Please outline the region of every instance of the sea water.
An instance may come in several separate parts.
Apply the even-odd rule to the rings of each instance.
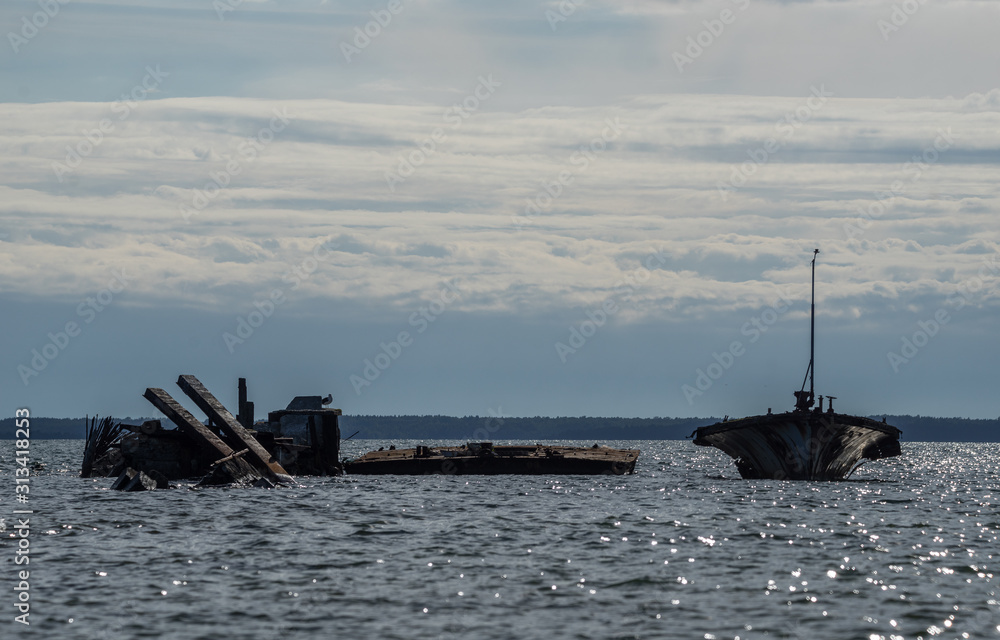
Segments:
[[[0,441],[3,531],[0,535],[2,637],[113,639],[334,638],[743,638],[1000,638],[1000,508],[1000,444],[904,443],[902,457],[865,464],[848,482],[746,481],[724,453],[679,440],[602,443],[643,450],[633,476],[372,476],[299,478],[298,486],[275,489],[177,489],[129,494],[108,490],[112,480],[78,478],[83,441],[32,441],[32,458],[45,464],[31,479],[30,627],[16,623],[15,523],[13,441]],[[390,443],[365,440],[345,442],[345,455],[355,455]]]

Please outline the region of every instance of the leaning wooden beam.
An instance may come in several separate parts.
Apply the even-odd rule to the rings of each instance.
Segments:
[[[220,458],[226,458],[234,454],[233,450],[207,427],[198,420],[166,392],[158,388],[147,388],[143,396],[173,422],[198,445],[211,449]],[[263,476],[253,466],[241,458],[236,458],[223,463],[228,473],[236,482],[248,484],[252,484]]]
[[[244,445],[249,451],[247,459],[273,480],[290,483],[294,482],[289,474],[239,422],[204,386],[194,375],[181,375],[176,383],[182,390],[231,440],[234,446]]]
[[[214,467],[218,465],[229,461],[234,459],[241,458],[249,452],[249,449],[244,449],[225,458],[213,462],[211,466]]]

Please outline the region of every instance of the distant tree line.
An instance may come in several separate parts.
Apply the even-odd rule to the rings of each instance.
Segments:
[[[356,439],[448,439],[464,441],[551,440],[683,440],[699,427],[715,423],[719,418],[665,418],[551,417],[416,416],[408,415],[377,416],[371,415],[346,415],[341,417],[341,431],[344,439],[357,432]],[[918,442],[922,441],[993,442],[1000,441],[1000,419],[977,419],[898,415],[887,415],[885,420],[903,431],[902,441]],[[46,439],[81,439],[85,437],[85,418],[33,418],[31,438]],[[13,439],[15,430],[14,417],[0,420],[0,439]],[[124,417],[120,421],[130,424],[139,424],[148,418]],[[881,421],[882,415],[872,417]]]
[[[626,418],[590,417],[493,417],[471,416],[462,417],[440,416],[341,416],[342,437],[348,437],[358,430],[357,438],[383,439],[404,439],[421,438],[475,441],[534,440],[557,440],[561,439],[590,440],[682,439],[699,427],[716,422],[715,418]]]

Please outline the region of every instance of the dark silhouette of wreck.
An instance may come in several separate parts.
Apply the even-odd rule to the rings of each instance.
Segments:
[[[239,412],[234,416],[194,375],[181,375],[176,382],[180,388],[208,418],[207,422],[200,420],[162,388],[147,388],[144,395],[176,428],[167,430],[160,419],[147,421],[140,425],[126,425],[107,418],[99,422],[94,418],[88,428],[81,477],[116,477],[113,490],[138,491],[169,487],[172,480],[200,478],[198,486],[248,486],[267,487],[293,483],[295,475],[340,475],[342,471],[339,455],[340,440],[339,419],[342,410],[325,407],[332,399],[319,396],[300,396],[293,399],[286,409],[270,412],[267,421],[254,421],[254,404],[247,400],[246,379],[239,378]]]
[[[552,446],[540,444],[530,445],[495,445],[490,442],[470,443],[460,446],[432,447],[421,445],[411,449],[388,449],[369,452],[356,459],[344,462],[346,474],[380,474],[420,475],[433,474],[458,475],[542,474],[620,475],[633,473],[640,450],[615,449],[595,444],[591,447]]]
[[[828,408],[823,410],[824,397],[820,395],[817,407],[814,399],[815,285],[816,248],[812,262],[812,286],[810,360],[802,388],[794,393],[796,400],[794,411],[774,415],[769,408],[767,414],[720,422],[696,429],[694,445],[717,447],[733,458],[741,476],[746,479],[828,480],[844,480],[866,460],[873,460],[900,455],[899,428],[869,418],[835,413],[833,407],[834,396],[827,396]],[[809,390],[804,389],[808,380]]]
[[[619,475],[633,473],[640,452],[599,446],[579,447],[536,445],[494,445],[488,441],[449,447],[418,446],[413,449],[379,449],[352,460],[340,461],[340,409],[329,408],[333,396],[298,396],[283,410],[269,412],[267,421],[254,421],[254,403],[248,401],[246,379],[239,378],[239,410],[235,416],[193,375],[180,375],[176,384],[208,418],[203,422],[161,388],[147,388],[144,395],[176,428],[167,430],[160,419],[146,421],[140,425],[127,425],[108,418],[89,421],[81,477],[116,477],[111,489],[126,491],[142,491],[170,487],[170,481],[199,478],[197,486],[244,486],[267,487],[296,482],[292,476],[356,474],[610,474]]]

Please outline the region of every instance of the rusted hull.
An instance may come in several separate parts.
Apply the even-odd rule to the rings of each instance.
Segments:
[[[697,429],[695,445],[718,447],[733,458],[742,477],[747,479],[844,480],[865,459],[872,460],[900,455],[899,429],[867,418],[842,414],[796,411],[787,413],[757,416],[718,423]]]
[[[450,475],[490,475],[513,474],[536,475],[546,474],[575,475],[620,475],[633,472],[640,451],[612,449],[605,447],[580,448],[570,447],[549,447],[539,445],[533,446],[486,447],[478,450],[466,446],[373,451],[344,464],[346,474],[407,475],[445,474]]]

